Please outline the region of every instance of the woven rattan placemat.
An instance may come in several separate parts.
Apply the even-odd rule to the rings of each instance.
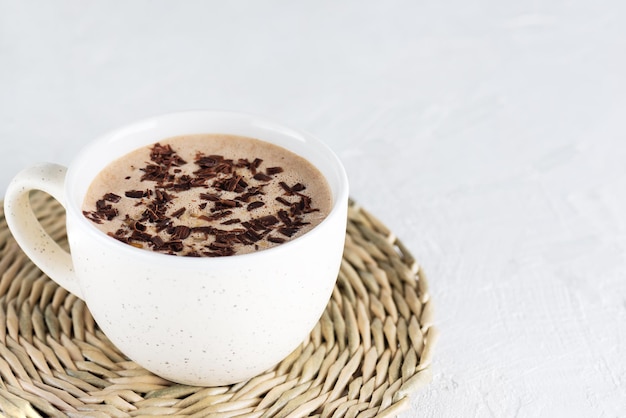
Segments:
[[[394,416],[409,406],[409,395],[431,380],[430,365],[437,331],[432,327],[432,309],[426,280],[414,259],[393,233],[361,207],[351,202],[344,256],[337,284],[326,310],[307,340],[293,353],[273,369],[246,382],[230,386],[204,388],[175,384],[154,375],[130,361],[113,346],[99,329],[84,303],[55,284],[27,259],[12,238],[0,209],[0,380],[0,412],[9,417],[65,416],[76,417],[182,416],[201,417],[385,417]],[[33,205],[45,227],[58,240],[65,241],[64,211],[55,201],[42,194],[34,194]]]

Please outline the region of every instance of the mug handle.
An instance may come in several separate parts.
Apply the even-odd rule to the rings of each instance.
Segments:
[[[47,275],[58,284],[78,297],[84,299],[74,270],[70,254],[61,247],[44,229],[34,213],[30,201],[30,191],[35,190],[40,190],[50,195],[66,208],[64,185],[67,168],[58,164],[42,163],[28,168],[18,173],[8,186],[4,202],[4,211],[7,224],[18,244],[29,258]]]

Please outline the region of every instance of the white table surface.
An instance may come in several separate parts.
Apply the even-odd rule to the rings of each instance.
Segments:
[[[330,144],[344,162],[351,180],[352,196],[389,226],[400,237],[428,273],[441,337],[435,351],[433,383],[412,397],[412,408],[405,417],[613,417],[626,415],[626,13],[626,2],[618,0],[470,1],[219,1],[0,1],[0,190],[3,194],[10,179],[21,167],[43,160],[67,164],[85,143],[106,131],[142,117],[171,111],[201,108],[238,110],[259,114],[314,133]]]

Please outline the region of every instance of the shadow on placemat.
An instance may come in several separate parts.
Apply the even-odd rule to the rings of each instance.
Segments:
[[[218,387],[199,387],[176,384],[156,376],[129,360],[113,346],[100,330],[83,302],[55,284],[28,260],[12,238],[0,208],[0,319],[4,324],[0,329],[0,412],[9,417],[43,417],[48,416],[93,417],[170,416],[257,417],[393,417],[410,406],[409,395],[431,381],[430,363],[437,333],[432,324],[432,307],[425,278],[412,256],[386,227],[351,201],[344,256],[336,287],[324,314],[306,341],[274,369],[240,384]],[[46,195],[34,193],[32,203],[47,231],[66,248],[64,211],[58,203]]]

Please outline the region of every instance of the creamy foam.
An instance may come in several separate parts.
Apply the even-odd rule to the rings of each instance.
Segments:
[[[137,247],[170,254],[193,256],[222,256],[247,253],[272,247],[306,233],[322,221],[332,209],[332,198],[329,186],[320,171],[305,159],[281,147],[254,138],[217,134],[201,134],[173,137],[134,151],[111,163],[93,181],[83,202],[83,213],[103,232],[121,241]]]

